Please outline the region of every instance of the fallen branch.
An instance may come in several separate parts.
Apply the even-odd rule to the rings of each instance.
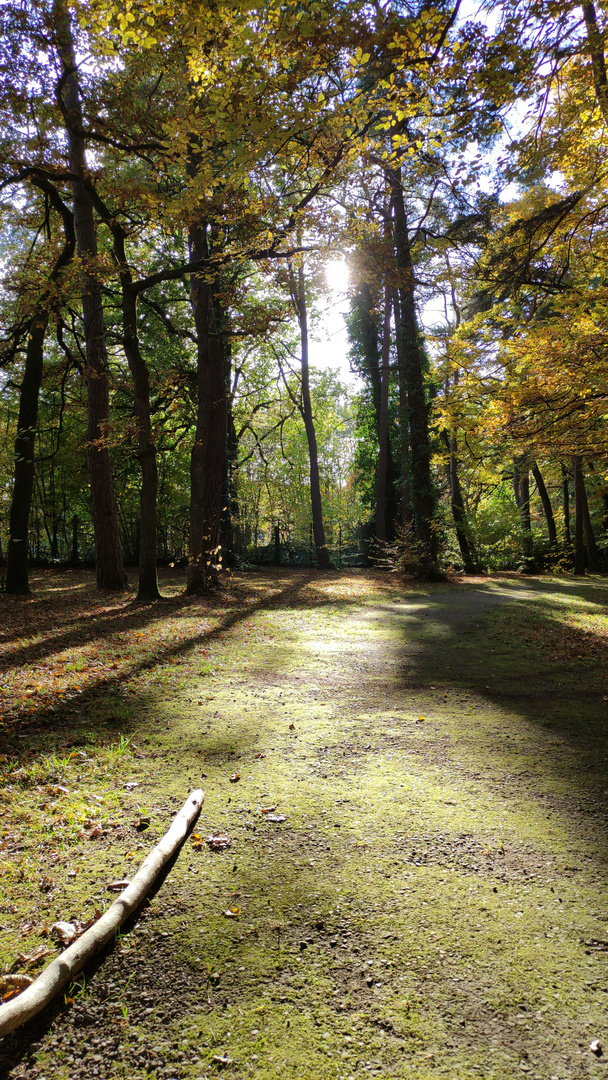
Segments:
[[[0,1006],[0,1036],[7,1034],[30,1019],[48,1005],[53,998],[114,936],[115,932],[141,903],[161,870],[181,844],[201,809],[204,797],[203,791],[199,789],[192,792],[167,832],[148,856],[131,882],[103,915],[68,948],[49,964],[36,980],[19,995]]]

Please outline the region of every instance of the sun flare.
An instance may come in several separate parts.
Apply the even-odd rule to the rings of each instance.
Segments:
[[[344,259],[333,260],[326,265],[325,270],[325,275],[328,287],[334,292],[339,293],[343,293],[347,291],[350,279],[350,273],[348,265]]]

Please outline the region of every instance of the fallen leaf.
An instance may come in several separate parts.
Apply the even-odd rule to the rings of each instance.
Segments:
[[[207,840],[207,844],[211,850],[223,850],[230,847],[232,843],[232,839],[227,835],[210,835]]]
[[[257,759],[261,759],[265,757],[266,756],[262,753],[258,752],[253,756]]]
[[[223,915],[228,918],[239,918],[241,913],[241,908],[231,908],[223,911]]]
[[[29,955],[21,953],[18,956],[19,962],[27,967],[33,967],[40,963],[50,952],[46,945],[41,944]]]
[[[290,723],[289,726],[289,730],[295,730],[295,725],[294,723]]]
[[[50,934],[58,940],[64,945],[69,945],[75,940],[79,933],[75,924],[70,922],[60,921],[51,926]]]
[[[229,777],[231,783],[235,783],[239,781],[241,777],[240,778],[240,774],[234,774]]]
[[[212,1058],[212,1062],[222,1065],[228,1065],[233,1063],[232,1059],[231,1059],[226,1055],[222,1056],[218,1055],[214,1055]]]
[[[106,889],[110,891],[116,892],[120,892],[128,886],[130,885],[130,881],[126,879],[123,879],[107,884]]]
[[[276,806],[270,806],[268,807],[263,807],[261,808],[261,812],[262,814],[266,814],[271,813],[276,810]]]
[[[150,825],[150,819],[147,817],[143,817],[135,823],[135,827],[138,832],[142,832],[146,830]]]
[[[29,975],[9,974],[0,976],[0,993],[2,993],[2,1000],[5,1001],[15,996],[31,985],[34,980]]]

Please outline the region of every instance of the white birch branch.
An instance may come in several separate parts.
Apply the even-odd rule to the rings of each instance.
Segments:
[[[39,1013],[55,996],[114,936],[116,931],[142,902],[161,870],[180,846],[201,809],[204,797],[203,791],[199,789],[193,791],[168,830],[148,856],[131,882],[102,916],[70,946],[51,962],[35,981],[16,997],[0,1005],[0,1036],[7,1034]]]

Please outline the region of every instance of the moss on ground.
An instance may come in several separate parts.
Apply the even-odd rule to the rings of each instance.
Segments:
[[[380,573],[328,574],[289,572],[237,578],[219,601],[179,598],[139,610],[118,599],[103,604],[81,589],[65,630],[78,679],[81,653],[97,664],[97,675],[74,696],[69,680],[54,700],[51,727],[44,684],[45,644],[64,628],[40,626],[28,635],[28,674],[15,662],[11,685],[40,681],[42,698],[35,712],[9,716],[5,738],[4,841],[0,959],[6,966],[44,940],[36,934],[50,919],[90,915],[103,900],[107,881],[128,875],[193,787],[202,784],[207,796],[196,830],[137,922],[72,992],[73,1002],[5,1040],[4,1059],[9,1077],[123,1077],[332,1078],[387,1077],[571,1078],[604,1076],[606,1065],[588,1050],[592,1039],[608,1040],[608,908],[606,892],[606,675],[602,662],[608,648],[607,583],[506,577],[428,587],[412,586]],[[100,662],[86,610],[103,620],[105,654]],[[212,854],[203,841],[212,832],[231,836],[231,849]],[[54,883],[41,893],[38,877],[42,863]],[[141,835],[134,826],[146,814],[152,825]]]

